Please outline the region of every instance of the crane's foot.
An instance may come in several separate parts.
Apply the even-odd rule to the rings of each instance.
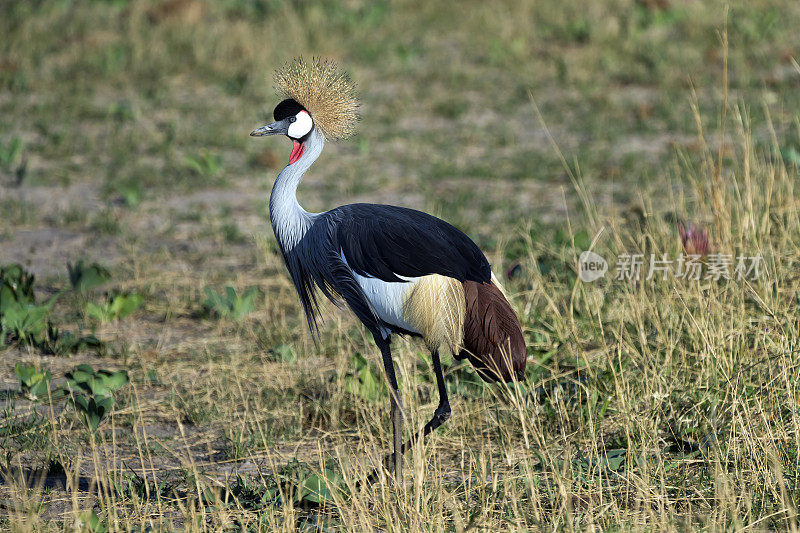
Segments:
[[[439,427],[451,417],[451,409],[448,403],[441,403],[435,411],[431,420],[424,426],[423,430],[419,432],[400,447],[400,454],[390,453],[385,456],[382,466],[373,470],[368,477],[363,480],[356,483],[357,489],[364,485],[370,485],[377,481],[382,470],[394,475],[395,482],[399,485],[402,480],[402,472],[398,475],[397,467],[398,463],[402,466],[402,456],[407,450],[411,449],[417,440],[426,436],[431,432]]]
[[[355,485],[356,489],[374,484],[379,478],[382,471],[384,471],[388,474],[395,474],[393,477],[396,483],[400,483],[400,480],[396,474],[395,466],[394,453],[389,453],[384,459],[382,465],[372,470],[372,472],[364,479],[358,481]]]

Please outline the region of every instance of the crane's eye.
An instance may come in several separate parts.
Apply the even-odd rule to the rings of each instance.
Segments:
[[[290,123],[292,123],[296,122],[297,119],[296,116],[292,116],[291,118],[290,116]]]

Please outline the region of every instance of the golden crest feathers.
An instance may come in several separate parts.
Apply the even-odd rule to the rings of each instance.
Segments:
[[[317,127],[328,137],[334,139],[346,139],[356,132],[356,124],[359,119],[358,110],[360,105],[357,98],[355,87],[347,75],[339,69],[333,61],[316,58],[306,61],[301,58],[297,58],[275,71],[274,80],[280,93],[295,100],[309,111]]]

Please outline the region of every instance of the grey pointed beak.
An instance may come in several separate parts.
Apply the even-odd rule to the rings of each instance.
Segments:
[[[262,136],[284,134],[288,134],[288,128],[289,124],[287,120],[279,121],[260,127],[254,130],[250,133],[250,136]]]

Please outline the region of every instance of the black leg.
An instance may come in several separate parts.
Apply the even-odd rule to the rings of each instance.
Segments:
[[[396,377],[390,347],[390,337],[377,341],[378,346],[381,351],[384,367],[390,387],[390,395],[391,415],[393,427],[393,436],[394,452],[388,456],[387,467],[394,472],[396,482],[399,484],[402,478],[402,438],[403,408]]]
[[[395,432],[394,453],[387,455],[384,462],[385,466],[390,470],[394,469],[396,477],[401,464],[402,456],[407,450],[411,449],[413,445],[419,438],[423,438],[440,426],[450,417],[451,411],[449,403],[441,364],[438,351],[431,352],[439,395],[439,403],[432,418],[423,428],[404,444],[400,446],[399,432]],[[387,376],[395,391],[397,387],[393,366],[391,362],[391,355],[389,355],[389,366],[391,373],[387,369]],[[377,480],[378,470],[376,469],[366,478],[366,483],[370,484]],[[381,348],[382,354],[389,353],[388,344],[386,350]],[[384,364],[386,367],[386,359],[384,355]],[[399,402],[399,393],[397,397]]]
[[[433,350],[431,354],[436,377],[439,396],[439,404],[436,409],[432,418],[424,427],[421,431],[416,433],[402,448],[401,453],[405,453],[406,450],[410,449],[419,438],[423,438],[443,424],[450,417],[451,411],[449,403],[441,364],[438,351]]]

